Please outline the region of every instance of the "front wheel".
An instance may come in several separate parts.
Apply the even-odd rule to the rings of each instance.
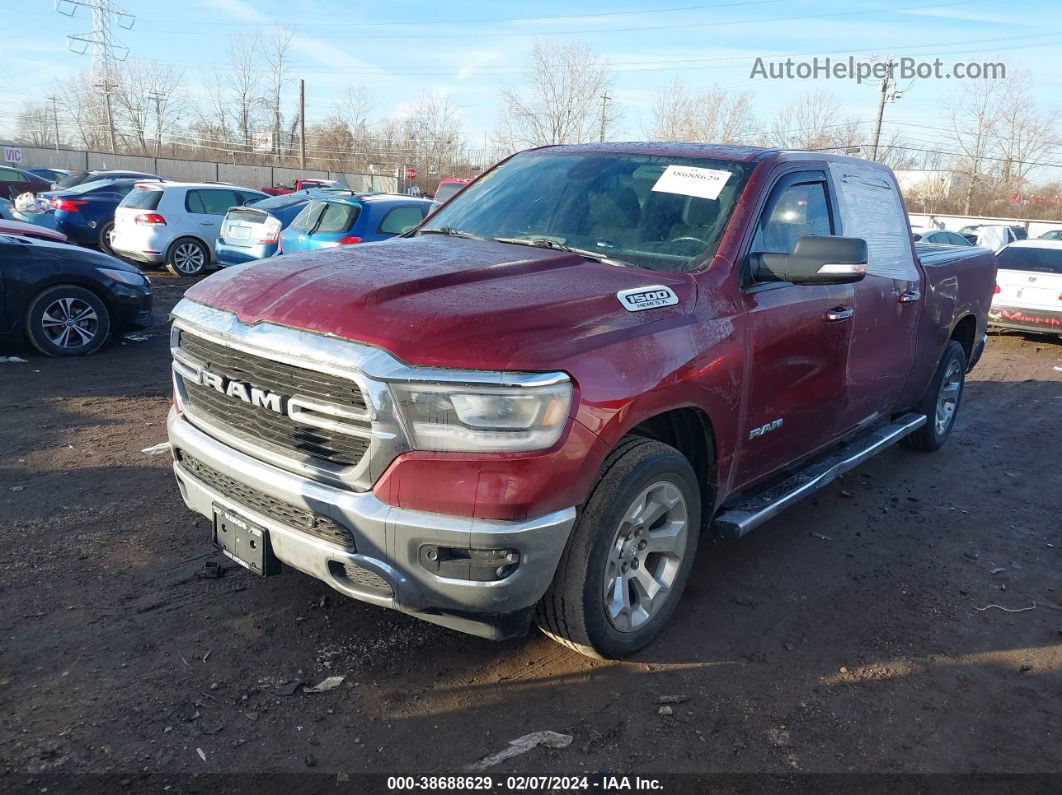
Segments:
[[[927,421],[922,427],[905,437],[901,442],[909,448],[929,452],[939,450],[951,434],[961,401],[967,367],[967,357],[961,344],[953,340],[948,344],[928,389],[915,410],[926,415]]]
[[[189,277],[201,275],[208,267],[210,263],[210,255],[204,244],[197,240],[190,238],[181,238],[170,247],[166,261],[167,270],[173,275],[181,277]]]
[[[597,483],[576,523],[552,583],[538,607],[536,621],[548,636],[586,655],[605,659],[626,656],[646,646],[661,632],[676,607],[689,576],[698,541],[701,506],[699,485],[689,461],[677,450],[658,441],[634,438],[622,441],[606,459]]]
[[[97,350],[105,341],[110,329],[109,313],[105,304],[98,296],[83,288],[72,285],[59,285],[45,290],[32,301],[26,314],[26,333],[32,345],[46,355],[59,357],[66,356],[87,355]]]

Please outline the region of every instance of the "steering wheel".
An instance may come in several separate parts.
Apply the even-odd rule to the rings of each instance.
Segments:
[[[698,243],[708,247],[708,241],[696,237],[690,236],[683,236],[670,241],[672,243],[678,243],[684,241],[690,241]]]

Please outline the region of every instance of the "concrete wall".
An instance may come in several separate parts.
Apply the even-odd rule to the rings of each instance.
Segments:
[[[1045,221],[1009,218],[998,218],[932,214],[909,213],[909,218],[912,226],[943,229],[956,232],[966,226],[976,224],[994,224],[1023,227],[1027,229],[1029,238],[1036,238],[1048,231],[1056,229],[1062,229],[1062,220],[1054,221]]]
[[[207,181],[225,182],[244,187],[259,189],[292,182],[299,178],[333,179],[343,182],[356,191],[374,190],[392,192],[397,191],[398,181],[396,175],[374,175],[362,173],[348,173],[311,169],[299,169],[276,166],[235,164],[209,161],[196,161],[136,155],[114,155],[103,153],[41,147],[21,146],[23,160],[20,166],[24,168],[49,167],[71,170],[106,170],[123,169],[155,174],[171,180],[200,182]]]

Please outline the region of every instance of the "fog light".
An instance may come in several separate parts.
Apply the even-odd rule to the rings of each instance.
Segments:
[[[520,555],[516,549],[474,549],[424,545],[418,551],[419,562],[425,569],[441,577],[479,582],[501,581],[511,575],[519,567]]]

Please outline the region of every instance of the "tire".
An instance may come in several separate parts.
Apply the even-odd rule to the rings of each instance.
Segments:
[[[699,484],[688,460],[677,450],[658,441],[631,437],[621,441],[606,459],[588,501],[578,517],[551,584],[536,610],[536,623],[547,636],[587,656],[608,659],[630,655],[649,644],[661,632],[679,602],[695,556],[700,528],[701,501]],[[678,495],[681,501],[647,524],[628,521],[632,515],[664,504]],[[652,582],[666,589],[654,589],[660,602],[645,600]],[[654,552],[649,545],[655,537],[661,550]]]
[[[116,256],[111,243],[111,238],[114,228],[114,222],[111,221],[104,224],[99,231],[97,243],[100,251],[111,256]]]
[[[200,275],[208,269],[210,264],[210,252],[203,243],[193,238],[180,238],[171,245],[167,253],[166,262],[166,268],[172,274],[179,277],[191,277]]]
[[[939,450],[950,436],[960,407],[967,367],[967,357],[961,344],[953,340],[946,346],[943,357],[925,394],[914,410],[927,416],[927,423],[903,439],[902,444],[911,449],[928,452]]]
[[[110,330],[109,312],[104,302],[92,292],[74,285],[60,285],[46,289],[31,302],[26,315],[26,334],[32,345],[43,354],[56,357],[87,355],[99,349],[106,340]]]

